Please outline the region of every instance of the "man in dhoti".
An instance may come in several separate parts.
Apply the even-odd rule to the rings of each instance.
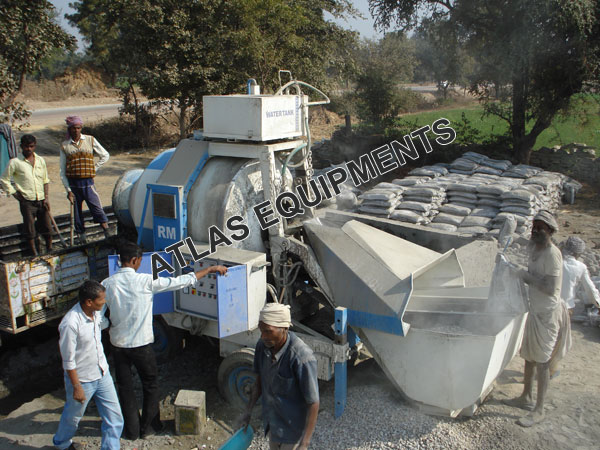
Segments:
[[[515,270],[515,274],[521,278],[529,287],[529,312],[525,328],[521,350],[521,356],[525,359],[524,380],[524,390],[520,397],[504,401],[505,404],[532,411],[518,420],[518,424],[528,428],[544,419],[544,402],[549,382],[549,366],[563,357],[571,346],[568,309],[561,299],[562,267],[562,256],[560,251],[551,241],[551,237],[558,229],[558,224],[550,212],[542,210],[534,217],[531,238],[531,243],[527,270]],[[534,405],[532,394],[534,375],[537,370],[537,398]]]

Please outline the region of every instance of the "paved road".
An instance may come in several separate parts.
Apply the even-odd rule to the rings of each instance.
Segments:
[[[404,86],[404,87],[414,91],[425,92],[436,92],[437,90],[437,86],[435,85],[413,85],[411,86]]]
[[[69,107],[46,109],[41,109],[33,111],[29,121],[32,127],[64,125],[65,117],[69,115],[78,115],[82,117],[85,122],[93,122],[112,117],[118,116],[118,111],[121,104],[104,104],[100,105],[91,105],[76,107]],[[434,85],[411,85],[405,87],[414,91],[425,92],[435,92],[438,88]]]
[[[33,126],[47,126],[64,125],[65,117],[69,115],[80,115],[85,122],[93,122],[112,117],[118,116],[118,110],[121,104],[104,104],[102,105],[91,105],[76,107],[69,107],[34,110],[28,122]]]

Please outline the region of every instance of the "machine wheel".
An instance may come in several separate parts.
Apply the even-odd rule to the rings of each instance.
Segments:
[[[153,321],[154,342],[152,346],[159,364],[165,363],[183,348],[183,336],[181,331],[168,325],[164,319],[160,316],[154,316]]]
[[[233,406],[240,409],[244,409],[250,399],[252,388],[256,380],[256,376],[253,370],[254,354],[254,350],[249,348],[242,348],[230,354],[221,362],[218,372],[218,385],[221,395]]]

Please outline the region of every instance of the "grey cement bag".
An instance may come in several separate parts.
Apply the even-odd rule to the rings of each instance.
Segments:
[[[483,227],[487,229],[491,228],[491,218],[470,215],[465,217],[462,223],[461,222],[461,227]]]
[[[435,223],[444,223],[452,225],[456,227],[458,227],[462,223],[465,218],[464,216],[458,216],[442,212],[435,217],[432,222]]]

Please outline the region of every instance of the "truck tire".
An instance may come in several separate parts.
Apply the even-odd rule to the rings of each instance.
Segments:
[[[153,319],[154,342],[152,346],[154,350],[158,364],[163,364],[167,362],[179,352],[183,347],[183,335],[181,330],[169,326],[163,318],[157,315]]]
[[[242,348],[232,353],[223,359],[219,367],[218,374],[218,386],[221,394],[229,404],[239,409],[244,409],[250,399],[252,388],[256,379],[256,375],[253,370],[254,356],[254,350],[249,348]]]

